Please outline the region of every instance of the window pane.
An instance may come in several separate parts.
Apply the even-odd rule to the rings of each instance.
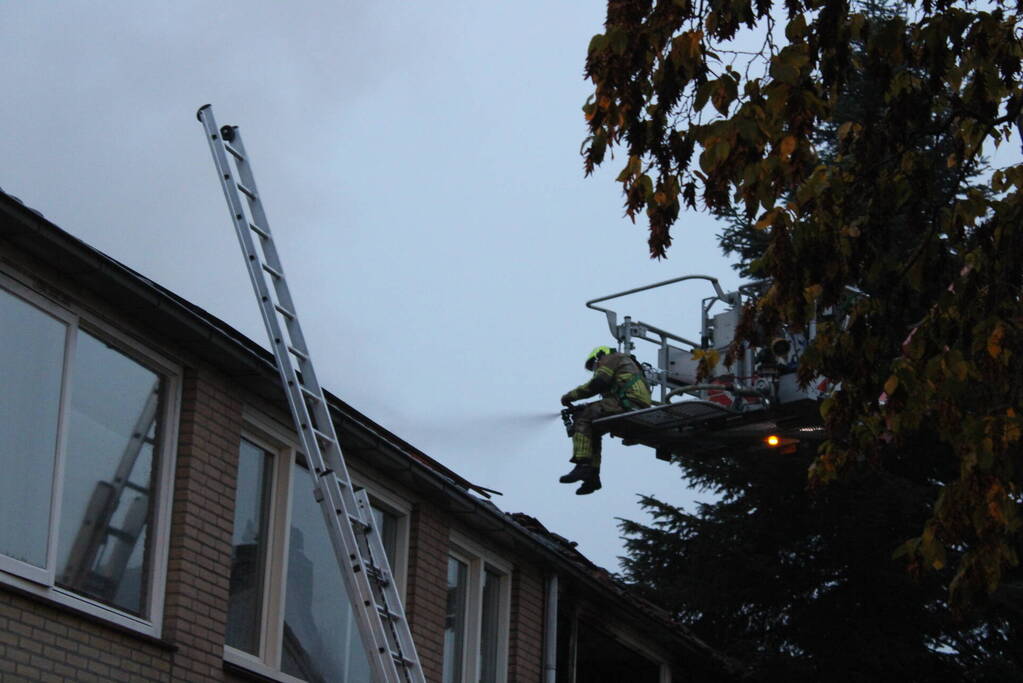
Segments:
[[[465,636],[467,585],[468,568],[466,564],[450,556],[448,562],[447,587],[447,599],[444,640],[443,679],[444,683],[460,683],[462,676],[463,651]]]
[[[0,553],[15,559],[41,568],[45,567],[49,535],[59,407],[67,325],[18,298],[0,289],[0,444],[4,473],[0,480]]]
[[[144,600],[150,571],[149,532],[154,496],[154,489],[162,382],[160,376],[98,339],[80,330],[76,346],[71,391],[72,395],[58,546],[58,583],[77,592],[143,616],[147,606]]]
[[[397,570],[395,566],[397,546],[398,516],[371,505],[371,510],[376,528],[379,532],[392,574]]]
[[[272,454],[243,439],[240,447],[233,534],[233,545],[226,638],[227,645],[255,655],[259,654],[262,606],[270,497]]]
[[[480,672],[480,683],[496,683],[498,670],[498,647],[499,643],[501,586],[502,576],[487,567],[484,574],[481,616]]]
[[[356,622],[350,606],[343,581],[321,511],[312,494],[310,475],[303,466],[295,465],[286,591],[282,665],[283,672],[311,681],[363,682],[371,680],[368,663]]]

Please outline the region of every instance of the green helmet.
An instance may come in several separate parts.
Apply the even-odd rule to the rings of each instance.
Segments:
[[[598,346],[593,349],[587,357],[585,364],[585,368],[588,370],[592,370],[599,359],[603,356],[613,353],[613,350],[607,346]]]

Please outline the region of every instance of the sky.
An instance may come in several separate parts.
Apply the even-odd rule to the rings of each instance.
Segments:
[[[322,385],[372,419],[476,484],[503,492],[494,502],[506,512],[525,512],[572,541],[593,561],[615,572],[623,549],[616,518],[646,520],[636,495],[644,493],[687,508],[710,495],[690,490],[679,471],[644,447],[605,442],[602,491],[582,498],[556,479],[569,469],[570,443],[557,416],[561,394],[588,379],[582,363],[592,347],[613,343],[604,316],[583,306],[590,299],[692,273],[719,277],[727,291],[740,283],[715,243],[721,226],[705,214],[685,213],[674,230],[675,244],[665,261],[649,260],[645,225],[624,219],[615,159],[591,178],[584,178],[579,150],[586,133],[581,107],[591,91],[582,75],[588,39],[602,29],[604,2],[271,2],[0,2],[0,187],[41,212],[56,225],[217,316],[264,345],[266,337],[196,110],[211,102],[219,124],[239,125]],[[623,299],[614,310],[688,338],[698,338],[700,299],[710,293],[709,284],[689,282]],[[640,360],[654,360],[641,345]]]

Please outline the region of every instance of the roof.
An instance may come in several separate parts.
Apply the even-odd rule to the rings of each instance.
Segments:
[[[672,616],[670,612],[639,596],[631,587],[609,571],[593,563],[576,549],[577,544],[549,530],[537,519],[524,513],[509,513],[510,518],[536,536],[538,540],[562,555],[566,561],[571,563],[603,587],[605,592],[613,595],[630,604],[639,612],[650,618],[654,622],[676,633],[686,649],[700,655],[717,664],[721,671],[736,677],[741,676],[742,668],[740,664],[718,652],[694,634],[682,623]]]
[[[245,389],[287,410],[272,354],[225,322],[59,228],[40,213],[0,189],[0,238],[57,270],[84,289],[91,290],[125,312],[141,326],[160,334],[169,342],[217,365]],[[722,670],[734,670],[731,664],[655,605],[640,599],[622,582],[575,550],[575,543],[549,531],[540,521],[524,513],[507,514],[488,500],[494,491],[470,482],[333,395],[325,391],[328,402],[338,418],[347,450],[373,449],[373,465],[418,491],[431,492],[446,500],[446,510],[463,516],[468,524],[517,548],[526,547],[552,564],[552,570],[573,578],[589,591],[610,600],[632,616],[669,629],[668,638],[722,666]]]

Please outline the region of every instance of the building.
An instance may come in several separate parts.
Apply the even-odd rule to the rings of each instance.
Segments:
[[[59,681],[367,681],[366,661],[292,428],[271,355],[218,319],[76,239],[9,195],[0,194],[0,679]],[[333,396],[328,396],[353,479],[369,493],[401,591],[417,648],[429,681],[569,682],[722,680],[730,676],[731,665],[653,606],[643,602],[528,515],[503,513],[477,487]]]

